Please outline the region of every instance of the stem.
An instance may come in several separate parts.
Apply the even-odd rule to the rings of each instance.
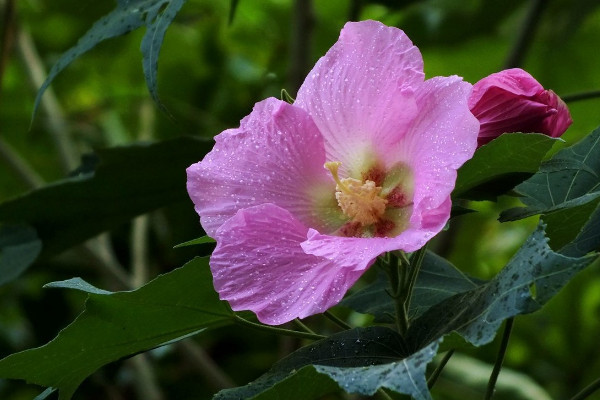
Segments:
[[[541,20],[541,16],[546,6],[550,2],[547,0],[531,0],[530,6],[514,46],[505,62],[504,69],[512,68],[521,66],[531,43],[533,40],[537,26]]]
[[[381,388],[377,390],[377,392],[381,398],[382,397],[385,400],[393,400],[393,398],[387,393],[386,393],[384,389]]]
[[[3,80],[5,70],[11,55],[14,42],[16,23],[16,17],[15,0],[7,0],[4,6],[4,11],[3,26],[1,35],[0,56],[0,93],[2,92]]]
[[[164,395],[156,383],[154,370],[150,361],[148,358],[147,354],[139,354],[127,361],[135,370],[137,379],[134,380],[135,389],[139,398],[147,400],[162,400],[166,397]]]
[[[280,328],[253,322],[245,319],[234,313],[234,322],[259,330],[273,333],[279,335],[290,336],[304,339],[317,340],[321,340],[327,337],[322,335],[317,334],[313,334],[306,332],[302,332]]]
[[[41,108],[43,109],[47,119],[48,131],[52,137],[60,157],[60,159],[64,172],[72,172],[79,162],[79,155],[74,145],[71,140],[68,127],[62,110],[52,89],[48,88],[41,100]],[[35,47],[33,40],[28,32],[22,30],[18,32],[17,38],[18,48],[31,80],[33,86],[37,89],[43,84],[47,75],[44,69],[43,63]]]
[[[587,386],[573,397],[569,400],[582,400],[588,397],[595,392],[600,389],[600,378],[598,378],[589,385]]]
[[[326,311],[322,314],[326,317],[341,328],[347,330],[352,329],[352,327],[344,321],[329,311]]]
[[[311,37],[315,19],[313,9],[312,0],[294,0],[293,13],[294,19],[292,23],[292,35],[290,49],[290,63],[289,80],[295,94],[303,82],[309,67]]]
[[[514,321],[514,316],[506,320],[505,326],[502,339],[499,351],[489,382],[484,400],[490,400],[494,393],[496,383],[501,370],[504,359],[508,345],[509,340]]]
[[[295,318],[293,322],[300,328],[306,332],[312,334],[316,335],[317,334],[300,320],[301,319]]]
[[[600,97],[600,90],[594,90],[596,91],[591,91],[576,93],[568,95],[562,96],[562,100],[568,103],[585,100],[591,99],[598,98]]]
[[[348,21],[358,21],[359,19],[362,8],[362,0],[351,0],[350,5],[350,7],[348,15]]]
[[[149,277],[148,270],[149,257],[148,256],[148,247],[149,215],[142,215],[133,220],[131,235],[132,249],[132,258],[131,262],[132,268],[131,285],[134,289],[140,287],[146,283]]]
[[[0,159],[6,163],[25,183],[29,189],[35,189],[44,185],[44,181],[40,176],[27,162],[12,146],[0,137]]]
[[[440,375],[447,363],[454,353],[456,349],[452,349],[447,352],[446,353],[440,363],[433,372],[427,381],[428,389],[432,389]]]
[[[408,310],[410,308],[410,304],[414,287],[416,283],[420,269],[422,265],[426,251],[427,245],[424,246],[412,255],[410,262],[410,277],[406,294],[405,304],[405,308]]]
[[[224,373],[206,351],[191,339],[186,339],[177,343],[177,348],[182,357],[184,358],[198,370],[207,378],[206,380],[215,390],[219,390],[227,388],[235,387],[236,385],[229,376]]]

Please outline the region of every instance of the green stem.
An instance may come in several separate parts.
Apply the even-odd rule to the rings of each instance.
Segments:
[[[280,328],[276,327],[253,322],[245,319],[234,313],[234,322],[259,330],[270,332],[275,334],[313,340],[320,340],[326,338],[326,336],[306,332],[302,332]]]
[[[572,103],[572,102],[598,98],[600,97],[600,90],[596,90],[594,91],[590,91],[578,93],[568,94],[570,95],[561,96],[562,100],[568,103]]]
[[[301,321],[301,320],[297,318],[292,321],[298,326],[298,327],[308,333],[316,335],[316,333]]]
[[[433,372],[427,381],[428,389],[432,389],[440,375],[447,363],[454,353],[455,351],[454,349],[450,349],[444,356],[440,363]]]
[[[585,399],[595,392],[600,389],[600,377],[593,382],[578,393],[573,397],[572,396],[571,400],[581,400]]]
[[[341,319],[329,311],[326,311],[322,314],[326,317],[341,328],[347,330],[352,329],[352,326],[351,326]]]
[[[410,278],[409,280],[406,294],[405,307],[408,310],[410,306],[413,290],[417,280],[420,269],[426,253],[427,244],[420,249],[416,252],[415,252],[411,258],[410,269]]]
[[[499,351],[489,382],[484,400],[490,400],[494,393],[496,383],[501,370],[504,359],[508,345],[509,340],[514,321],[514,316],[506,320],[505,326],[502,339]]]

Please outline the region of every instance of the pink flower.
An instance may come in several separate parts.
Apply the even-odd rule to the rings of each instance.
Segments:
[[[258,103],[237,129],[229,129],[216,136],[214,149],[200,162],[189,167],[187,188],[206,232],[218,242],[210,262],[216,291],[236,310],[253,310],[264,324],[278,324],[322,312],[339,302],[347,291],[380,254],[393,250],[416,251],[441,230],[449,218],[451,204],[450,195],[455,183],[457,169],[474,154],[479,125],[466,104],[472,86],[457,77],[440,77],[424,80],[422,56],[403,32],[374,21],[346,24],[337,43],[317,63],[303,84],[293,105],[271,98]]]
[[[508,132],[531,132],[542,133],[552,137],[558,137],[563,134],[572,122],[567,106],[552,90],[546,90],[527,72],[518,68],[506,70],[490,75],[476,83],[473,87],[473,91],[469,99],[469,107],[481,124],[478,142],[479,146],[487,143],[501,134]]]

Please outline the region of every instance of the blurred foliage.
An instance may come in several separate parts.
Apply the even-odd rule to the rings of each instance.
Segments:
[[[229,24],[231,1],[188,0],[167,32],[159,59],[158,94],[176,122],[151,105],[143,76],[140,51],[141,31],[105,41],[65,69],[55,80],[44,101],[55,98],[61,114],[47,113],[42,106],[30,127],[33,104],[39,84],[30,75],[39,67],[46,70],[100,18],[115,6],[110,2],[79,2],[72,0],[0,0],[0,26],[3,30],[0,105],[0,140],[11,146],[46,183],[64,178],[69,171],[56,147],[61,140],[71,143],[76,159],[92,149],[189,134],[209,138],[226,128],[237,126],[255,102],[268,96],[278,97],[284,87],[294,96],[292,69],[295,14],[292,0],[242,0],[237,3],[234,17]],[[372,18],[404,29],[423,54],[427,76],[457,74],[472,82],[501,69],[518,38],[531,1],[466,0],[392,1],[347,0],[331,2],[313,2],[308,66],[313,64],[335,41],[343,24],[350,18]],[[505,365],[546,390],[554,398],[568,398],[599,376],[600,356],[596,339],[600,334],[600,266],[594,265],[576,277],[556,298],[535,314],[517,318]],[[78,292],[41,289],[45,283],[79,276],[98,287],[112,290],[118,285],[81,246],[33,266],[23,277],[0,288],[0,357],[46,343],[81,312],[84,297]],[[541,82],[561,95],[600,89],[600,55],[596,49],[600,30],[600,9],[594,0],[548,0],[521,65]],[[503,197],[497,203],[483,202],[468,204],[477,211],[457,218],[450,229],[435,240],[431,247],[466,273],[482,279],[491,277],[508,261],[537,225],[536,218],[500,224],[497,220],[501,210],[520,205],[516,199]],[[244,384],[262,374],[277,360],[298,346],[295,340],[253,332],[220,329],[195,340],[237,384]],[[181,265],[195,255],[209,254],[211,244],[173,249],[175,245],[203,235],[191,202],[185,201],[149,214],[147,237],[147,279]],[[217,390],[214,380],[203,373],[173,345],[148,354],[163,397],[177,400],[208,398]],[[133,363],[121,360],[98,371],[80,387],[74,399],[138,398]],[[562,138],[570,145],[600,125],[600,99],[569,103],[574,123]],[[126,272],[135,275],[132,236],[136,223],[125,223],[102,239]],[[460,399],[483,398],[477,387],[467,389],[467,375],[459,373],[439,381],[433,393],[436,399]],[[0,172],[0,202],[27,192],[31,187],[2,156]],[[31,399],[42,390],[17,381],[0,382],[0,399]],[[494,364],[498,339],[491,346],[462,351],[486,364]],[[318,315],[310,320],[324,332],[336,329]],[[495,399],[514,399],[512,392],[501,385]],[[361,315],[350,315],[352,320],[361,322]],[[8,12],[10,4],[15,8],[14,16]]]

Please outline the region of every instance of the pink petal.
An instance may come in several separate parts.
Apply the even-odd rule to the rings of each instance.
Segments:
[[[324,136],[328,161],[342,161],[342,173],[354,173],[362,167],[363,160],[373,154],[385,158],[388,153],[386,149],[402,135],[416,114],[416,105],[414,97],[414,87],[423,81],[423,61],[419,51],[401,30],[386,26],[376,21],[348,22],[343,29],[337,42],[317,63],[299,90],[295,104],[307,110]]]
[[[476,148],[479,129],[479,123],[469,110],[467,104],[467,99],[472,86],[457,76],[445,78],[439,77],[429,79],[421,85],[417,94],[417,103],[419,107],[419,113],[413,125],[398,145],[397,156],[412,168],[414,175],[414,184],[413,211],[410,221],[411,228],[423,230],[428,236],[438,233],[448,220],[450,212],[450,195],[455,185],[457,170],[463,163],[472,157]]]
[[[471,109],[485,96],[487,91],[493,88],[498,88],[505,92],[514,94],[518,96],[531,97],[544,90],[543,86],[533,78],[530,74],[523,70],[518,68],[513,68],[492,74],[476,83],[473,88],[469,101],[469,106]]]
[[[475,84],[469,102],[469,106],[472,112],[479,120],[481,124],[479,139],[479,145],[485,144],[501,134],[508,132],[534,132],[541,133],[554,137],[560,136],[572,122],[567,106],[554,92],[545,89],[528,73],[518,68],[501,71],[484,78]]]
[[[304,110],[273,98],[269,98],[256,104],[251,114],[243,119],[239,128],[227,130],[215,137],[216,143],[213,149],[202,161],[187,168],[188,179],[187,188],[203,226],[209,236],[214,236],[219,227],[241,209],[263,203],[273,203],[285,208],[306,224],[323,227],[323,222],[314,216],[315,198],[314,190],[324,186],[333,194],[335,185],[323,166],[326,160],[322,136],[310,118]]]
[[[308,229],[288,211],[273,204],[263,204],[241,210],[219,228],[216,234],[217,246],[210,260],[211,269],[214,279],[214,285],[222,300],[228,300],[233,310],[251,310],[257,314],[259,320],[264,323],[274,325],[282,324],[295,318],[303,318],[326,310],[340,301],[346,292],[362,274],[362,269],[357,269],[346,260],[332,260],[307,254],[302,250],[301,243],[305,241]]]
[[[344,237],[324,235],[313,229],[309,229],[307,237],[307,240],[302,243],[302,247],[306,253],[332,260],[346,268],[361,272],[370,267],[378,256],[386,252],[401,249],[411,241],[410,235],[405,235],[405,240],[397,238],[368,238]]]

